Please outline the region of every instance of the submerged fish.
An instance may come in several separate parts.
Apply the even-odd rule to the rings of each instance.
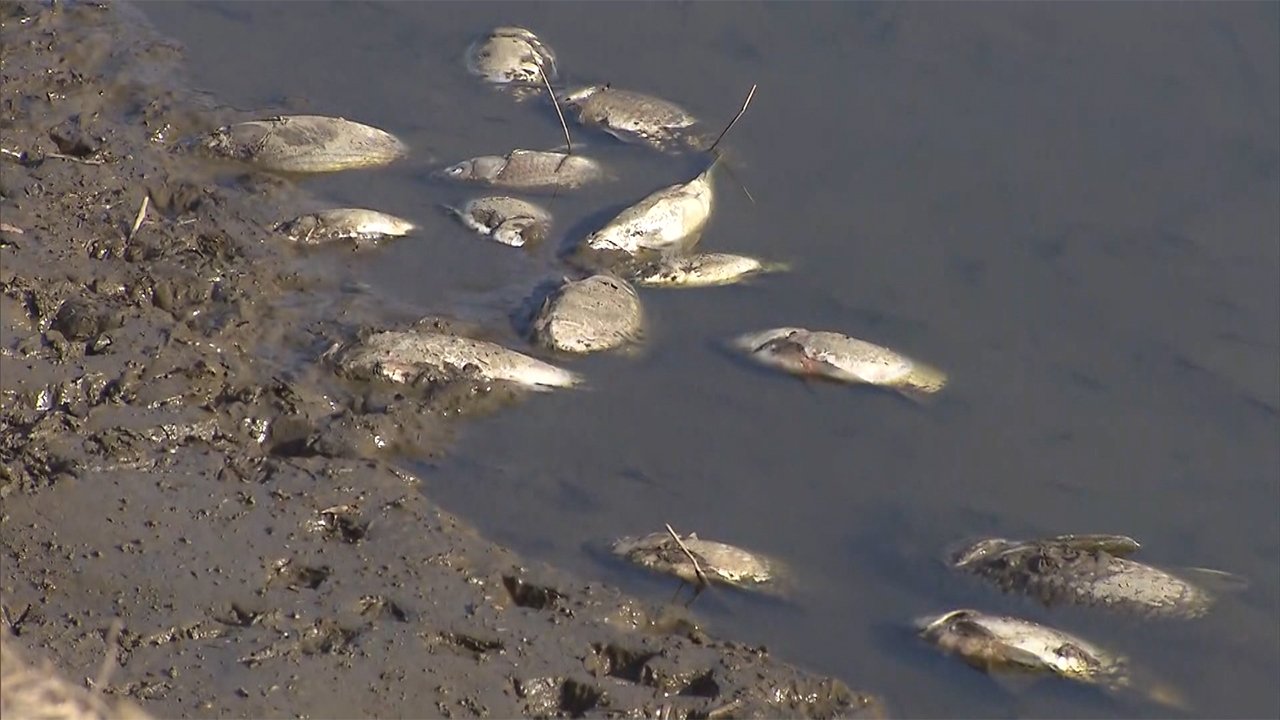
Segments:
[[[549,80],[554,80],[556,73],[556,64],[554,54],[532,31],[518,27],[498,27],[469,47],[466,56],[466,62],[468,69],[488,82],[496,84],[543,84],[542,73],[546,74]]]
[[[484,236],[488,236],[500,243],[516,247],[541,241],[548,233],[552,217],[548,211],[530,202],[508,196],[494,196],[472,199],[461,208],[446,208],[467,227]]]
[[[532,337],[536,343],[553,350],[582,354],[613,349],[638,340],[643,336],[644,321],[642,308],[636,291],[626,282],[612,275],[600,274],[583,279],[567,282],[545,299],[532,324]]]
[[[696,119],[680,106],[665,100],[637,92],[614,89],[609,84],[582,88],[568,94],[563,100],[565,106],[577,111],[579,122],[585,125],[598,127],[623,141],[644,143],[660,149],[670,147],[678,140],[685,139],[689,145],[697,140],[685,137],[684,131],[696,124]]]
[[[336,240],[349,239],[359,242],[378,240],[391,237],[402,237],[417,228],[414,224],[406,220],[378,211],[356,208],[340,208],[308,214],[277,224],[274,229],[301,244],[317,244]]]
[[[862,383],[892,388],[914,399],[937,392],[948,382],[945,373],[884,347],[838,333],[790,327],[783,327],[743,335],[732,341],[732,345],[755,361],[793,374],[822,377],[849,383]]]
[[[773,581],[778,577],[779,567],[776,561],[728,544],[700,539],[695,533],[681,537],[679,544],[669,533],[659,532],[637,538],[625,537],[613,543],[612,552],[618,556],[653,571],[674,576],[689,584],[702,584],[697,572],[699,568],[708,581],[748,590]],[[690,553],[697,560],[697,567],[690,558]]]
[[[250,163],[263,169],[279,172],[318,173],[384,165],[407,155],[407,147],[398,139],[385,131],[341,118],[302,115],[280,117],[225,126],[200,139],[198,147],[215,156]]]
[[[787,270],[787,265],[780,263],[770,263],[746,256],[723,253],[699,253],[685,256],[663,256],[657,259],[639,264],[631,269],[630,276],[637,285],[653,287],[707,287],[733,284],[756,274]]]
[[[696,243],[711,214],[713,197],[711,175],[713,164],[691,181],[662,188],[622,211],[603,227],[587,236],[584,244],[593,250],[616,251],[633,254],[646,250],[665,251],[679,247],[686,249]]]
[[[1141,546],[1130,537],[1112,535],[1065,535],[1029,541],[1014,541],[997,538],[983,539],[956,552],[952,558],[952,566],[992,581],[1005,591],[1026,594],[1047,605],[1068,604],[1103,607],[1153,617],[1189,619],[1205,615],[1216,600],[1209,591],[1166,571],[1127,558]],[[1232,577],[1224,573],[1217,573],[1225,578]]]
[[[463,377],[474,377],[488,381],[502,381],[540,391],[579,385],[583,379],[576,374],[494,343],[447,334],[420,330],[382,332],[332,352],[333,362],[341,374],[358,379],[382,379],[398,383],[412,383],[424,376],[435,374]]]
[[[517,149],[504,156],[481,156],[465,160],[440,171],[441,176],[455,180],[508,188],[535,189],[548,189],[552,188],[573,189],[606,179],[608,175],[600,163],[588,157],[555,152]]]
[[[917,628],[921,637],[945,652],[959,657],[971,666],[989,673],[1012,672],[1047,674],[1100,687],[1111,692],[1126,691],[1136,692],[1147,699],[1169,707],[1184,708],[1185,703],[1176,690],[1160,684],[1135,678],[1127,658],[1110,652],[1066,632],[1015,617],[987,615],[974,610],[962,609],[917,620]]]

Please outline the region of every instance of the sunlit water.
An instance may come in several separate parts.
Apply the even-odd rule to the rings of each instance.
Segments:
[[[555,259],[556,242],[576,239],[654,188],[693,177],[705,159],[663,156],[582,130],[574,141],[620,175],[618,182],[544,200],[556,215],[557,238],[529,253],[477,240],[437,209],[479,193],[431,180],[429,171],[459,158],[561,144],[559,124],[543,100],[518,103],[467,75],[461,59],[468,43],[492,25],[526,25],[556,49],[564,85],[607,82],[676,100],[717,128],[732,117],[753,82],[761,89],[727,142],[733,175],[717,175],[717,207],[702,247],[791,262],[795,270],[729,289],[641,291],[652,328],[643,354],[568,361],[590,378],[590,389],[544,396],[467,426],[450,455],[420,471],[427,494],[521,552],[662,602],[675,586],[601,556],[610,538],[672,526],[768,553],[791,565],[792,597],[782,602],[725,591],[707,594],[692,607],[710,629],[883,695],[898,715],[1069,716],[1164,715],[1165,709],[1059,683],[1009,689],[920,644],[908,626],[914,616],[960,606],[1019,614],[1079,633],[1117,650],[1188,696],[1194,714],[1274,717],[1280,714],[1280,191],[1280,4],[461,4],[145,4],[157,27],[186,45],[194,83],[241,111],[336,114],[391,130],[413,146],[412,160],[383,170],[308,180],[308,189],[336,205],[368,205],[421,223],[419,235],[360,256],[320,250],[314,259],[365,283],[390,306],[478,319],[519,348],[507,316],[538,283],[568,271]],[[1152,563],[1220,567],[1252,581],[1202,621],[1150,623],[1081,610],[1046,610],[945,570],[941,554],[960,539],[988,534],[1022,537],[1071,532],[1118,532],[1138,537]],[[802,382],[748,366],[723,351],[725,338],[778,324],[837,330],[894,347],[947,369],[953,381],[935,404],[920,407],[887,392]]]

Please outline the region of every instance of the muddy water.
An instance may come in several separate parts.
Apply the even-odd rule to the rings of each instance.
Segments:
[[[730,141],[733,175],[752,191],[753,205],[724,173],[704,247],[790,261],[795,271],[734,288],[642,292],[652,327],[647,351],[635,357],[593,357],[573,364],[590,378],[590,390],[546,396],[468,426],[451,454],[424,468],[425,492],[519,551],[656,598],[675,587],[601,557],[605,539],[671,525],[766,552],[791,563],[793,592],[784,602],[719,591],[694,606],[713,629],[884,695],[900,715],[1064,716],[1163,715],[1163,709],[1052,683],[1010,690],[919,645],[906,627],[910,617],[959,605],[1021,613],[1107,643],[1183,691],[1196,715],[1280,715],[1280,361],[1280,7],[1274,4],[981,6],[826,4],[227,4],[145,4],[157,27],[185,43],[195,82],[243,110],[343,115],[396,132],[414,147],[413,160],[384,170],[307,181],[325,202],[368,205],[421,222],[421,234],[366,255],[319,251],[313,261],[362,284],[393,319],[442,311],[487,323],[498,337],[518,343],[507,316],[533,286],[560,273],[553,241],[528,253],[478,241],[435,208],[472,195],[427,175],[446,160],[560,143],[555,116],[540,100],[518,104],[466,75],[460,61],[468,40],[494,24],[525,24],[557,50],[564,83],[606,82],[668,96],[717,125],[728,119],[752,82],[761,90]],[[946,572],[939,561],[946,546],[973,535],[1026,536],[1067,532],[1122,532],[1140,539],[1151,562],[1224,568],[1252,581],[1202,622],[1148,624],[1081,611],[1047,611]],[[721,350],[724,337],[777,324],[839,330],[893,346],[946,368],[954,380],[937,404],[922,408],[885,393],[804,383],[744,366]],[[579,238],[629,201],[700,170],[698,158],[666,158],[582,131],[576,141],[619,173],[619,181],[546,201],[557,217],[556,238]]]

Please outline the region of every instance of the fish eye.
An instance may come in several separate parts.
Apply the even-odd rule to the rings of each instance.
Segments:
[[[466,163],[461,163],[445,169],[444,173],[449,176],[454,177],[460,177],[466,172]]]

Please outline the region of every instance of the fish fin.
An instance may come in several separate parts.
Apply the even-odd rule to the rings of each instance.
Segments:
[[[1186,579],[1194,581],[1205,589],[1218,594],[1232,594],[1242,592],[1248,589],[1251,584],[1248,578],[1230,572],[1208,568],[1198,567],[1179,567],[1174,570]]]
[[[1081,535],[1064,535],[1051,538],[1052,542],[1062,544],[1074,549],[1088,551],[1103,551],[1118,557],[1124,557],[1132,554],[1142,547],[1140,543],[1131,537],[1121,535],[1099,534],[1085,534]]]

